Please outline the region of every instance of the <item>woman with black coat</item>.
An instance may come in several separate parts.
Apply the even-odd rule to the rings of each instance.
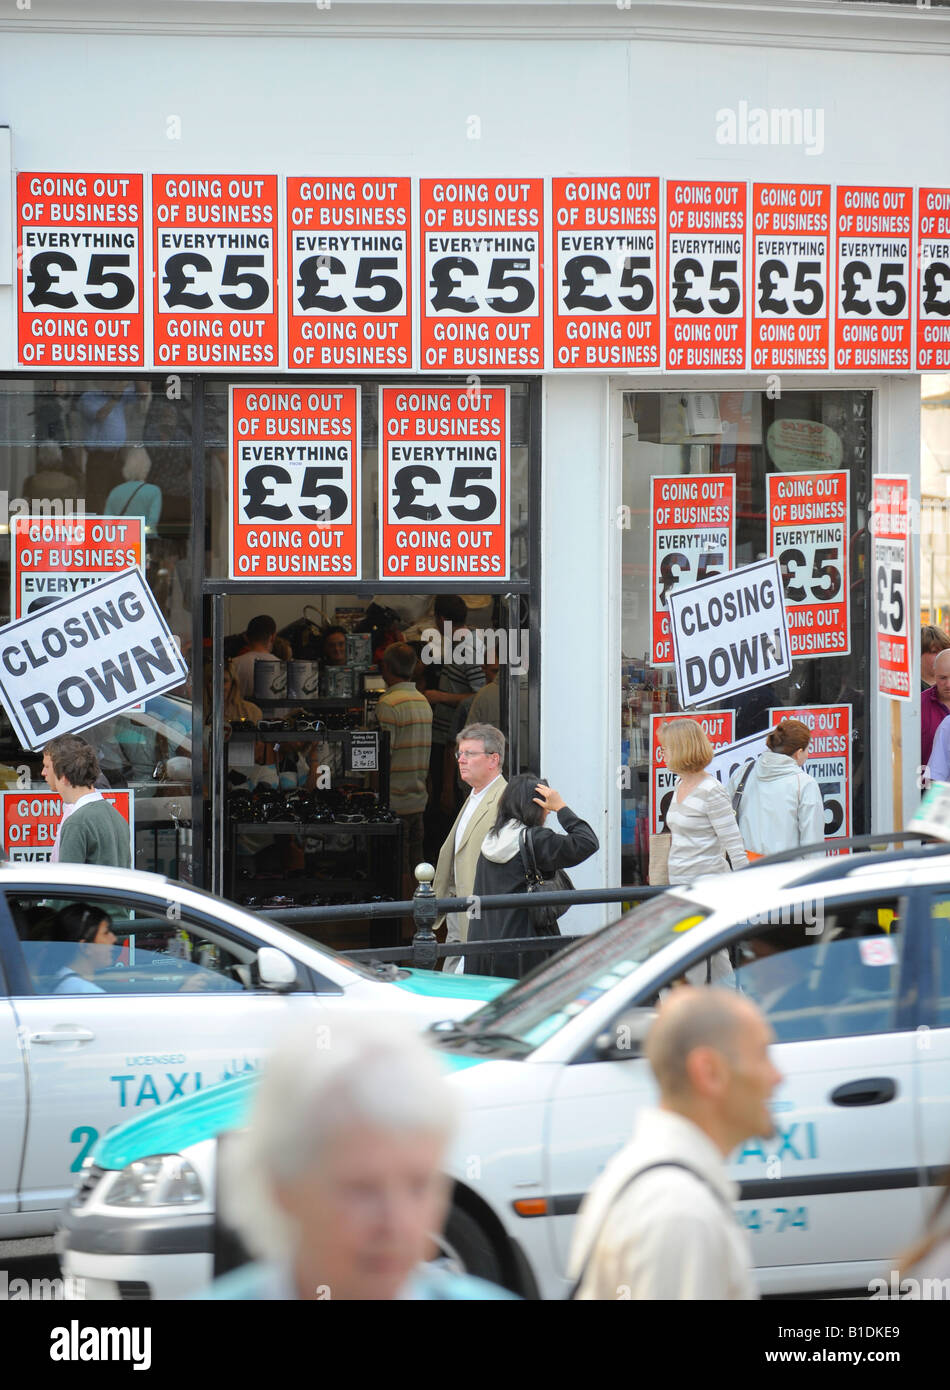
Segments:
[[[532,937],[536,934],[530,920],[530,899],[527,895],[527,881],[520,846],[523,831],[531,837],[538,871],[546,879],[556,871],[582,863],[597,851],[600,845],[592,828],[569,809],[558,792],[541,781],[537,775],[528,773],[512,777],[501,797],[495,825],[482,844],[473,887],[474,897],[525,892],[525,906],[505,909],[482,909],[470,920],[468,941]],[[520,974],[517,954],[496,955],[472,958],[467,972],[515,978]],[[565,835],[543,827],[548,812],[556,812]],[[540,963],[541,956],[533,952],[525,956],[525,970]]]

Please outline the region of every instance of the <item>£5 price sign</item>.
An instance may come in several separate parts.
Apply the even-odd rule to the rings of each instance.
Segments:
[[[908,475],[878,475],[873,478],[872,506],[869,524],[872,540],[873,610],[878,662],[878,692],[895,699],[911,699],[911,655],[909,622],[910,542],[909,512],[910,480]]]
[[[43,608],[102,582],[104,578],[136,565],[145,575],[145,520],[141,517],[78,515],[72,518],[21,516],[11,518],[11,612],[13,622],[37,612]]]
[[[937,371],[950,369],[950,188],[921,188],[918,193],[917,294],[916,371]]]
[[[686,719],[699,723],[717,754],[733,743],[734,735],[735,713],[732,709],[663,715],[650,714],[651,765],[649,821],[651,833],[663,833],[666,829],[666,814],[673,796],[678,775],[666,766],[660,735],[662,725]]]
[[[230,387],[231,492],[230,517],[230,577],[239,579],[306,575],[360,578],[360,413],[359,387],[328,386],[285,389]]]
[[[60,174],[19,173],[17,177],[18,257],[18,364],[43,367],[88,366],[107,369],[144,366],[143,249],[142,175]]]
[[[911,262],[913,237],[912,188],[880,188],[841,186],[836,188],[837,290],[834,366],[840,370],[909,370],[911,366]]]
[[[334,178],[288,178],[287,187],[289,281],[287,295],[290,368],[330,371],[361,369],[379,371],[407,370],[413,367],[411,279],[411,179]]]
[[[666,219],[667,239],[666,366],[668,370],[746,369],[747,310],[746,305],[747,183],[695,180],[666,182]]]
[[[659,368],[660,362],[659,267],[659,179],[618,177],[597,179],[556,178],[552,181],[553,263],[555,279],[553,341],[555,366],[591,369],[608,367]]]
[[[652,648],[651,665],[668,665],[674,663],[674,650],[667,607],[668,596],[673,588],[685,588],[702,580],[731,571],[734,563],[736,477],[732,474],[709,476],[665,476],[651,478],[651,590],[653,598]]]
[[[279,365],[277,287],[277,176],[152,176],[152,218],[154,295],[153,360],[154,366],[203,367],[225,366],[240,370]]]
[[[382,576],[436,580],[446,576],[506,580],[509,570],[508,434],[509,412],[507,388],[488,386],[476,391],[459,387],[394,387],[380,387],[379,430],[382,453],[380,464],[380,571]]]
[[[531,178],[520,181],[420,179],[420,215],[423,231],[421,298],[421,352],[423,369],[457,372],[508,371],[515,368],[543,369],[544,363],[543,277],[543,179]]]
[[[756,183],[752,193],[753,239],[752,368],[769,371],[830,369],[830,344],[828,283],[830,252],[831,188],[826,185]]]
[[[849,654],[850,648],[848,540],[849,496],[849,472],[837,472],[767,475],[769,554],[777,558],[781,569],[793,659]]]
[[[794,708],[770,708],[770,720],[773,727],[788,718],[804,722],[811,732],[804,769],[818,784],[823,803],[825,816],[824,834],[826,839],[851,836],[851,721],[852,707],[848,705],[814,705]]]

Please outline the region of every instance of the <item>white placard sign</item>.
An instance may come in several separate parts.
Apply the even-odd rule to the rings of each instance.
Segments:
[[[706,771],[717,778],[727,788],[731,777],[748,763],[754,761],[767,747],[766,740],[771,729],[767,728],[760,732],[746,737],[731,744],[716,753],[711,761],[707,766]]]
[[[775,682],[791,672],[791,653],[780,571],[777,561],[770,558],[669,593],[668,603],[680,701],[684,708],[699,706]]]
[[[54,736],[79,732],[158,694],[181,685],[187,677],[187,668],[175,640],[138,568],[132,568],[38,613],[0,629],[0,698],[23,746],[38,751]]]

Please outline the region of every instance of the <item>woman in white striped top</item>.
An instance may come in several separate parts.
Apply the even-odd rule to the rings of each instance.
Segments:
[[[688,883],[700,876],[742,867],[748,862],[728,793],[715,777],[705,771],[714,756],[712,745],[698,722],[690,719],[665,723],[660,733],[666,766],[679,776],[665,819],[671,835],[668,876],[670,885]]]

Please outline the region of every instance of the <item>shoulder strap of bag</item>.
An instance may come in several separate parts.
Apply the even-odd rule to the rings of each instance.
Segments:
[[[121,509],[118,515],[123,515],[127,514],[127,509],[138,493],[145,486],[144,482],[140,482],[126,500]]]
[[[735,816],[738,817],[739,809],[746,784],[755,766],[755,762],[749,762],[736,789],[732,799],[732,809]]]
[[[582,1285],[597,1245],[604,1231],[612,1209],[619,1197],[625,1193],[633,1183],[648,1172],[661,1168],[676,1168],[688,1172],[707,1188],[720,1203],[729,1210],[722,1196],[705,1177],[690,1165],[674,1160],[662,1160],[647,1165],[628,1177],[612,1197],[602,1220],[591,1243],[578,1276],[568,1295],[568,1300],[575,1300]]]
[[[537,867],[534,851],[529,829],[527,827],[522,829],[519,836],[519,849],[526,881],[530,884],[538,883],[540,876]]]

